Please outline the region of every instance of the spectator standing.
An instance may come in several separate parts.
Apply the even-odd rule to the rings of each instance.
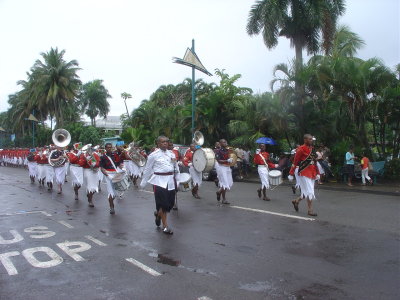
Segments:
[[[368,174],[369,168],[369,166],[370,160],[367,158],[365,153],[363,153],[363,156],[361,160],[361,165],[362,169],[361,173],[362,179],[362,185],[366,185],[366,181],[367,179],[368,183],[372,185],[373,183],[373,182],[369,176]]]
[[[345,157],[346,167],[348,175],[348,181],[347,185],[349,186],[353,186],[352,181],[352,180],[354,176],[354,160],[358,157],[355,157],[354,152],[354,148],[352,145],[349,147],[349,151],[346,153]]]
[[[248,148],[246,147],[245,146],[243,153],[243,168],[244,174],[247,178],[248,177],[250,161],[250,152]]]

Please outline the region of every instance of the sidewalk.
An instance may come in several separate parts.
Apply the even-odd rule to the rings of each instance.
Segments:
[[[353,187],[349,187],[348,185],[344,183],[331,180],[331,181],[322,185],[318,185],[318,189],[329,190],[346,191],[350,192],[365,193],[380,195],[400,196],[400,183],[396,184],[392,182],[385,183],[384,181],[380,181],[383,183],[378,183],[371,186],[362,186],[360,182],[356,181]],[[242,182],[254,183],[259,184],[260,182],[259,177],[252,173],[248,178],[243,178]],[[290,186],[292,184],[286,179],[284,179],[282,185]]]

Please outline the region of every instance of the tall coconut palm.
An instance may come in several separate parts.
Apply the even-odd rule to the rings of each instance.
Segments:
[[[91,125],[96,127],[96,117],[99,116],[105,118],[109,112],[110,108],[110,105],[107,99],[112,97],[108,94],[108,90],[104,87],[102,80],[97,79],[86,83],[82,86],[82,92],[80,98],[81,109],[91,120]]]
[[[264,42],[268,49],[274,48],[278,43],[278,38],[282,36],[288,38],[295,49],[296,57],[296,64],[302,65],[302,51],[306,48],[309,54],[314,54],[318,52],[321,46],[325,48],[325,51],[329,51],[335,30],[338,17],[344,13],[345,7],[343,0],[258,0],[252,7],[250,11],[247,26],[247,34],[254,35],[262,34]]]
[[[126,102],[126,100],[132,98],[132,95],[128,93],[124,92],[120,94],[122,95],[121,96],[124,101],[127,113],[127,117],[130,118],[129,113]]]
[[[54,116],[58,127],[62,127],[64,122],[63,103],[68,102],[75,102],[81,83],[77,74],[79,69],[77,60],[66,61],[64,60],[65,50],[59,51],[58,48],[52,49],[45,53],[41,53],[43,60],[37,60],[31,70],[31,74],[38,106],[39,110],[47,110],[51,116]]]

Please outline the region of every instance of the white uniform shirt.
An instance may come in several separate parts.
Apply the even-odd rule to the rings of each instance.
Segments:
[[[175,169],[176,163],[172,160],[175,160],[175,154],[170,150],[163,151],[158,149],[148,156],[148,157],[143,176],[140,186],[143,188],[148,183],[159,186],[164,188],[168,188],[168,190],[175,190],[174,175],[157,175],[153,173],[162,173],[179,172],[179,168],[178,170]]]

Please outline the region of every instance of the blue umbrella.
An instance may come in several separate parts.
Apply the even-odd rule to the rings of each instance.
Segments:
[[[267,137],[260,137],[262,138],[258,138],[255,143],[260,144],[273,145],[277,145],[276,141],[271,138]]]

